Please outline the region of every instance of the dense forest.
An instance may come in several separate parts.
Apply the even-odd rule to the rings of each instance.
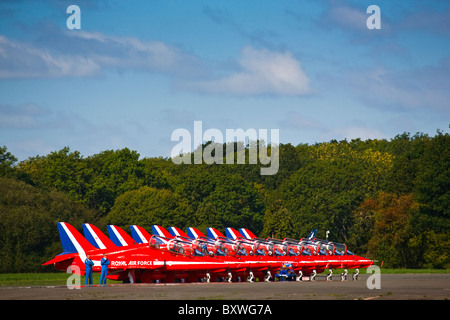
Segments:
[[[165,158],[141,158],[137,152],[127,149],[109,150],[87,157],[67,147],[44,156],[36,156],[20,162],[5,146],[0,148],[0,273],[54,271],[52,267],[40,265],[62,252],[56,225],[57,221],[66,221],[80,230],[83,222],[93,223],[106,233],[106,224],[115,224],[129,231],[129,225],[137,224],[149,230],[151,225],[175,226],[184,229],[190,225],[204,231],[206,227],[214,227],[223,231],[225,227],[248,228],[260,237],[299,238],[306,236],[312,229],[318,228],[317,238],[325,238],[325,233],[329,230],[329,240],[346,243],[351,251],[375,260],[387,267],[428,268],[449,268],[450,243],[450,135],[439,130],[435,135],[403,133],[389,140],[364,140],[358,139],[299,145],[283,144],[279,145],[279,169],[276,175],[260,175],[260,164],[179,164]]]

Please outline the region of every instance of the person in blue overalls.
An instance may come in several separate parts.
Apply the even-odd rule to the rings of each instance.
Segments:
[[[101,271],[100,284],[106,284],[106,281],[108,270],[109,261],[105,253],[104,255],[103,253],[103,257],[101,260]]]
[[[85,275],[86,273],[85,281],[85,285],[87,285],[88,284],[88,280],[89,278],[89,283],[91,285],[93,284],[92,275],[92,268],[94,265],[93,261],[88,257],[90,257],[88,253],[86,256],[85,263],[85,268],[86,270]]]

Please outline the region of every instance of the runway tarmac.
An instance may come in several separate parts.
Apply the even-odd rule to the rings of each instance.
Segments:
[[[258,282],[250,283],[246,282],[232,283],[189,283],[161,284],[110,284],[103,286],[95,285],[91,287],[82,287],[78,289],[70,289],[66,286],[0,287],[0,300],[192,300],[247,300],[258,301],[281,300],[448,300],[450,296],[450,274],[381,274],[379,280],[380,289],[368,289],[368,274],[361,273],[357,281],[352,281],[350,275],[346,281],[340,281],[338,276],[334,276],[333,281],[327,281],[323,278],[319,278],[315,281],[291,282]]]

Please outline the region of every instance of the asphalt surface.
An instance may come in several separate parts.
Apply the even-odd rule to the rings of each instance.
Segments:
[[[0,300],[179,300],[201,301],[208,300],[250,300],[254,301],[289,300],[448,300],[450,296],[450,274],[381,274],[378,282],[368,274],[361,273],[358,280],[352,281],[350,274],[346,281],[340,281],[339,276],[335,275],[332,281],[327,281],[323,276],[315,281],[291,282],[266,282],[206,283],[145,284],[115,284],[111,283],[105,286],[94,285],[90,287],[85,287],[70,289],[66,286],[0,287]],[[375,284],[379,285],[379,289],[372,288]]]

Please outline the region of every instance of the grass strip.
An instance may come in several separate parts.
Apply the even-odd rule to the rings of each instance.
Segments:
[[[0,287],[19,286],[43,286],[66,285],[70,274],[60,272],[56,273],[20,273],[0,274]],[[393,269],[381,268],[381,274],[397,274],[420,273],[424,274],[441,273],[450,273],[450,269]],[[93,277],[93,284],[99,284],[100,280],[100,274],[94,272]],[[336,276],[344,272],[344,269],[333,269],[333,275]],[[354,272],[353,268],[348,270],[349,277]],[[360,274],[364,274],[367,272],[363,269],[360,269]],[[81,284],[84,284],[84,276],[81,276]],[[320,275],[325,275],[330,272],[326,270]],[[115,283],[115,281],[108,280],[108,283]]]

